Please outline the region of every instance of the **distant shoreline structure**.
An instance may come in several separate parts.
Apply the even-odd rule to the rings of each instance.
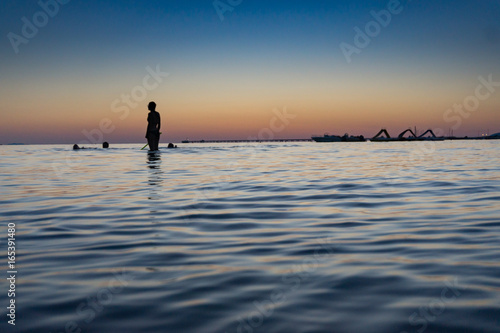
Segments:
[[[286,139],[252,140],[185,140],[181,142],[185,144],[216,143],[234,143],[275,142],[315,142],[312,138],[310,139]],[[444,137],[439,140],[433,140],[436,141],[448,141],[471,140],[500,140],[500,136],[495,137],[489,136],[485,136],[483,137]],[[366,139],[365,141],[327,141],[315,141],[317,142],[412,142],[425,141],[425,139],[418,140],[404,139],[397,140],[399,139],[394,138],[393,140],[387,140],[383,139],[377,140]]]
[[[391,137],[386,129],[382,128],[375,136],[369,139],[366,139],[362,136],[349,136],[347,133],[343,136],[325,134],[324,136],[313,136],[312,139],[317,142],[364,142],[368,141],[375,142],[396,142],[419,141],[436,141],[459,140],[491,140],[500,139],[500,133],[486,136],[471,137],[465,136],[466,137],[444,136],[437,137],[434,133],[432,129],[429,129],[422,134],[417,136],[415,128],[415,132],[410,128],[403,131],[396,137]],[[408,136],[404,136],[408,134]]]
[[[410,129],[405,130],[396,137],[391,137],[386,129],[381,129],[373,138],[364,138],[362,135],[358,136],[350,136],[346,133],[344,136],[332,135],[326,134],[322,136],[314,135],[309,139],[289,139],[266,139],[262,140],[256,139],[249,139],[245,140],[239,139],[209,140],[184,140],[180,143],[188,144],[193,143],[234,143],[257,142],[340,142],[402,142],[425,141],[440,141],[463,140],[500,140],[500,133],[498,133],[486,136],[468,137],[445,136],[437,137],[430,129],[418,136]],[[411,134],[408,137],[404,137],[407,133]],[[385,133],[385,137],[381,136]]]
[[[403,142],[438,141],[473,140],[500,140],[500,132],[495,134],[472,137],[464,136],[466,137],[446,136],[436,137],[433,132],[429,130],[417,137],[411,129],[406,130],[396,137],[391,137],[386,129],[382,129],[373,138],[364,138],[362,135],[358,136],[350,136],[346,134],[342,136],[325,134],[324,136],[314,135],[310,138],[294,138],[272,139],[229,139],[207,140],[191,140],[185,139],[180,142],[184,144],[223,143],[231,143],[276,142]],[[0,146],[14,146],[35,145],[39,144],[13,143],[0,144]],[[66,144],[45,143],[41,145],[64,145]],[[404,137],[405,133],[410,133],[410,136]],[[128,143],[120,143],[123,144],[137,144],[130,142]],[[386,135],[386,137],[381,137],[382,133]],[[426,134],[430,134],[430,136],[425,136]]]

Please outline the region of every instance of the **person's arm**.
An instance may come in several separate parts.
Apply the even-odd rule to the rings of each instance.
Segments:
[[[158,114],[158,132],[160,132],[161,126],[161,118],[159,112]]]

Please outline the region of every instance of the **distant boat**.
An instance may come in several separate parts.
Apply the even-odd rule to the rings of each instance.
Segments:
[[[190,141],[186,139],[187,140],[183,140],[182,143],[190,143]]]
[[[366,140],[362,135],[360,136],[350,136],[346,133],[344,136],[330,135],[326,134],[323,136],[312,136],[312,140],[316,141],[317,142],[365,142]]]

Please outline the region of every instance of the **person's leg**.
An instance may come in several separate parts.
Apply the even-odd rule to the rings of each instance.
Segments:
[[[154,144],[155,141],[152,135],[150,134],[148,134],[147,138],[149,149],[150,150],[157,150],[153,148],[155,147],[154,146],[155,142]]]
[[[154,138],[154,148],[155,146],[154,150],[158,150],[159,149],[159,145],[160,135],[158,134],[159,135],[155,135]]]

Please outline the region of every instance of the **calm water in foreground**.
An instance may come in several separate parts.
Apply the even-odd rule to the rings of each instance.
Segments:
[[[2,259],[0,332],[261,332],[410,332],[500,332],[500,142],[458,141],[431,144],[411,143],[286,143],[182,145],[178,150],[164,150],[154,156],[139,150],[142,145],[117,145],[108,150],[71,151],[69,146],[0,146],[1,253],[6,254],[7,224],[12,221],[17,227],[16,327],[7,324],[7,258]]]

